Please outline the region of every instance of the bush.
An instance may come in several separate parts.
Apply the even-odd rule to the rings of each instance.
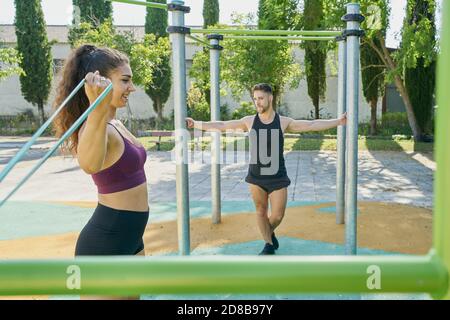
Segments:
[[[377,121],[377,136],[387,136],[400,135],[411,136],[412,132],[405,112],[393,112],[389,113],[385,113],[382,118]],[[365,123],[360,125],[359,130],[360,135],[370,135],[370,123]]]
[[[234,119],[235,120],[240,119],[246,116],[253,115],[256,113],[255,108],[252,102],[241,102],[240,104],[241,106],[233,111],[232,115],[232,119]]]
[[[207,102],[202,92],[199,88],[194,85],[188,92],[187,101],[187,116],[199,121],[210,121],[211,117],[210,106]],[[229,108],[227,104],[220,106],[220,120],[229,120]]]
[[[17,115],[6,116],[0,116],[0,135],[31,135],[35,133],[39,129],[40,125],[38,119],[34,115],[32,109],[26,109],[26,110]],[[44,131],[43,136],[48,136],[52,135],[52,131],[51,126]]]

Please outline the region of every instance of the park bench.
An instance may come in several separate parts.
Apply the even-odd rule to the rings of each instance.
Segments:
[[[161,142],[161,138],[164,137],[168,137],[173,136],[173,131],[138,131],[138,136],[141,137],[158,137],[158,141],[153,142],[157,145],[156,146],[158,151],[160,151]]]

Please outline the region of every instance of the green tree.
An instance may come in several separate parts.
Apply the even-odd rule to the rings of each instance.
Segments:
[[[384,95],[385,79],[384,80],[385,72],[385,67],[378,54],[370,46],[365,43],[363,43],[361,47],[361,62],[362,84],[364,97],[369,104],[371,109],[370,130],[370,135],[376,135],[377,127],[377,110],[378,98]]]
[[[130,66],[133,72],[133,83],[144,88],[150,85],[153,80],[153,74],[156,66],[161,60],[161,56],[168,55],[169,47],[167,39],[159,39],[158,41],[154,35],[146,35],[142,41],[137,41],[132,33],[118,33],[114,28],[110,20],[96,27],[88,23],[82,23],[79,28],[83,31],[82,36],[73,43],[73,47],[88,43],[100,46],[105,46],[119,50],[127,54],[130,59]]]
[[[415,141],[420,141],[423,136],[422,131],[418,123],[405,82],[405,67],[415,67],[418,60],[422,58],[426,67],[435,59],[437,48],[437,44],[435,38],[430,34],[431,23],[427,17],[422,19],[418,28],[405,23],[402,30],[402,42],[409,45],[402,46],[398,51],[389,50],[386,45],[386,37],[383,30],[387,30],[390,11],[388,0],[359,0],[362,14],[366,17],[366,21],[362,24],[362,28],[366,31],[366,36],[362,38],[362,42],[367,43],[379,56],[386,68],[386,81],[394,83],[404,103],[409,124],[413,133]],[[327,26],[337,28],[345,27],[340,19],[345,13],[346,0],[329,0],[325,2],[326,6],[326,10]],[[437,9],[433,6],[432,10]]]
[[[252,100],[251,89],[255,83],[266,82],[272,84],[274,91],[274,108],[278,105],[282,92],[286,87],[297,88],[301,77],[300,67],[295,61],[292,48],[286,42],[276,41],[232,40],[223,40],[224,51],[222,51],[220,65],[222,83],[226,83],[235,99],[241,99],[243,93],[247,92]],[[298,21],[297,1],[291,0],[287,2],[283,0],[266,0],[266,7],[271,6],[273,15],[270,14],[260,20],[260,27],[266,29],[280,29],[275,23],[283,23],[283,28],[292,28]],[[193,64],[189,71],[189,76],[194,79],[193,90],[209,88],[209,53],[201,51],[194,55]],[[233,23],[237,28],[250,29],[255,23],[255,18],[251,15],[236,14],[233,18]],[[205,94],[204,99],[208,100]]]
[[[21,75],[24,74],[22,69],[19,67],[20,61],[20,57],[17,51],[13,48],[0,48],[0,81],[6,78],[15,74]]]
[[[204,0],[203,7],[203,12],[204,28],[215,25],[219,23],[219,13],[220,15],[219,1],[217,0]]]
[[[300,25],[301,15],[299,4],[299,0],[260,0],[258,7],[258,29],[274,29],[283,30],[296,29]]]
[[[407,12],[405,20],[405,25],[403,29],[403,38],[401,50],[406,51],[408,55],[411,53],[407,47],[412,45],[417,46],[425,45],[424,51],[431,44],[430,59],[425,60],[424,57],[415,58],[407,56],[405,63],[405,83],[418,124],[423,135],[431,132],[431,123],[433,111],[436,73],[436,56],[434,40],[436,35],[435,16],[436,4],[434,0],[409,0],[407,3]],[[412,37],[417,40],[413,43],[407,42]],[[423,36],[421,37],[415,36],[419,31]],[[425,40],[425,44],[420,42]]]
[[[15,0],[15,5],[16,11],[15,22],[17,41],[17,48],[22,58],[20,66],[25,73],[20,76],[21,90],[23,95],[26,100],[34,105],[37,105],[41,123],[45,122],[44,104],[47,102],[51,87],[52,77],[52,62],[51,47],[48,41],[46,31],[46,27],[40,0]]]
[[[327,43],[320,41],[305,41],[302,46],[305,51],[305,65],[308,93],[314,105],[314,112],[316,120],[320,118],[320,100],[325,98],[326,88],[326,79]],[[304,8],[302,26],[304,30],[318,30],[323,29],[322,23],[323,21],[323,4],[322,0],[305,0],[304,4]]]
[[[170,50],[167,31],[166,33],[168,16],[167,11],[148,7],[147,11],[145,29],[146,34],[154,34],[156,38],[162,45],[164,42],[165,49],[164,51],[166,54],[160,56],[161,60],[155,67],[153,75],[152,83],[146,87],[145,91],[152,100],[153,102],[153,108],[157,114],[157,127],[163,120],[163,113],[164,105],[170,96],[172,75],[170,63]],[[156,2],[162,3],[166,3],[166,0],[156,0]]]
[[[73,44],[78,39],[83,37],[83,29],[80,24],[89,24],[95,27],[99,27],[102,24],[107,21],[112,21],[112,2],[105,0],[97,0],[93,1],[89,0],[73,0],[73,23],[68,35],[69,43]]]
[[[210,68],[209,53],[209,49],[204,47],[203,52],[198,54],[198,58],[195,62],[197,69],[201,74],[199,78],[195,76],[199,74],[199,72],[194,71],[193,75],[196,80],[192,87],[193,90],[199,90],[201,93],[200,98],[206,102],[209,108],[211,103],[210,78]],[[203,12],[204,28],[218,25],[219,21],[220,9],[218,0],[204,0],[203,5]],[[198,96],[198,92],[191,94],[194,96]]]
[[[248,92],[251,99],[252,99],[251,89],[254,84],[263,82],[270,83],[274,90],[274,107],[278,107],[282,93],[287,86],[292,89],[298,87],[301,76],[300,66],[294,59],[292,47],[281,41],[258,41],[252,40],[248,41],[236,40],[231,39],[224,42],[222,73],[222,77],[226,82],[232,93],[235,98],[239,99],[244,92]],[[242,25],[241,28],[249,28],[249,25]]]
[[[112,18],[112,2],[107,0],[94,0],[96,1],[88,0],[73,0],[74,16],[74,25],[83,22],[87,22],[97,26],[106,21],[107,20]]]

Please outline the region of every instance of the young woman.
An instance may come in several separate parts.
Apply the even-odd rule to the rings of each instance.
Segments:
[[[109,48],[101,48],[90,45],[83,45],[72,52],[65,65],[59,86],[55,106],[59,105],[70,93],[82,79],[86,80],[85,87],[77,93],[55,120],[54,126],[57,138],[62,136],[67,130],[96,99],[111,82],[114,88],[91,114],[79,129],[66,141],[63,148],[77,157],[80,167],[91,176],[98,189],[98,204],[91,218],[80,234],[76,244],[75,256],[94,255],[144,255],[143,235],[148,219],[148,196],[144,164],[146,160],[146,150],[116,117],[117,109],[125,107],[130,94],[135,91],[128,59],[124,54]]]

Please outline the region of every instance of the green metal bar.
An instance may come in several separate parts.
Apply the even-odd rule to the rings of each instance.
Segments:
[[[201,39],[195,36],[190,35],[186,35],[193,40],[194,40],[199,43],[204,45],[205,47],[210,48],[211,46],[208,42]]]
[[[319,293],[336,292],[340,293],[361,292],[379,293],[384,292],[416,292],[437,294],[441,292],[447,276],[445,268],[432,252],[425,256],[356,256],[262,257],[212,256],[208,257],[82,257],[70,260],[6,260],[0,262],[0,295],[69,294],[102,294],[115,295],[199,293],[203,294],[224,293],[289,293],[310,292]]]
[[[241,29],[201,29],[191,28],[191,33],[213,34],[215,33],[225,35],[229,34],[240,35],[276,35],[309,36],[337,36],[341,35],[342,31],[326,31],[322,30],[316,31],[294,30],[263,30]]]
[[[145,6],[155,8],[166,10],[168,9],[167,5],[165,4],[157,3],[153,2],[149,2],[133,0],[107,0],[113,2],[117,2],[129,4]]]
[[[450,222],[450,199],[449,195],[450,191],[450,150],[449,146],[450,130],[450,90],[448,90],[448,85],[450,70],[450,5],[449,1],[444,1],[443,8],[443,25],[441,39],[441,54],[438,61],[438,68],[437,75],[438,79],[437,90],[437,103],[438,105],[436,121],[436,159],[437,167],[435,177],[435,188],[436,192],[435,201],[434,225],[433,226],[434,246],[439,256],[445,264],[448,273],[450,273],[450,234],[449,230]],[[447,292],[445,298],[450,300],[450,285],[447,283]]]
[[[306,37],[298,36],[232,36],[225,35],[224,39],[248,40],[285,40],[312,41],[326,41],[335,40],[335,37],[324,37],[304,36]]]

